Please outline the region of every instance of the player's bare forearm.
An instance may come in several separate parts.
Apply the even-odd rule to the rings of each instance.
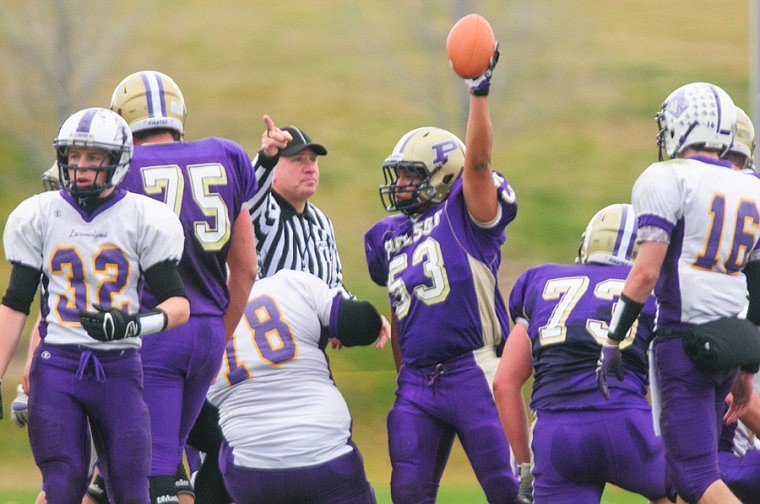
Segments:
[[[253,226],[245,208],[240,213],[235,221],[233,231],[233,239],[228,254],[227,261],[230,272],[226,283],[230,294],[230,301],[224,316],[226,340],[230,339],[243,314],[251,289],[254,283],[257,271],[257,259],[255,246]]]
[[[0,305],[0,327],[3,329],[0,332],[0,379],[4,376],[7,370],[9,364],[14,354],[24,327],[27,316],[25,313],[14,310],[4,305]]]

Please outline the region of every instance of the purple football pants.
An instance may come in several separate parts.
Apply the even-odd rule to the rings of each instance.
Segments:
[[[144,399],[149,408],[152,440],[152,458],[150,476],[175,475],[178,465],[182,462],[183,452],[188,435],[204,402],[207,391],[221,364],[225,343],[224,323],[222,316],[191,316],[187,323],[176,328],[143,338],[143,345],[140,351],[142,358],[145,388]]]
[[[738,368],[716,371],[700,371],[683,351],[681,339],[677,337],[669,337],[658,335],[653,341],[655,369],[661,403],[660,428],[665,445],[667,477],[682,498],[689,502],[697,502],[709,485],[721,478],[718,460],[718,439],[723,423],[722,419],[725,409],[725,397],[731,389],[738,373]]]
[[[42,342],[36,350],[30,374],[29,421],[29,438],[35,461],[41,471],[48,504],[81,502],[87,488],[90,463],[90,439],[88,435],[88,420],[92,435],[92,440],[99,455],[99,466],[108,478],[107,491],[113,502],[128,504],[149,503],[148,478],[150,454],[150,436],[148,411],[143,399],[142,365],[137,350],[94,351],[84,347],[48,345]]]
[[[281,502],[311,504],[375,504],[376,500],[373,489],[366,477],[362,456],[356,446],[352,442],[353,451],[321,464],[302,468],[277,469],[257,469],[235,466],[233,460],[232,449],[224,442],[220,449],[219,462],[226,488],[236,504],[252,504]]]
[[[511,465],[510,448],[499,419],[492,392],[492,371],[499,362],[492,349],[488,354],[479,350],[477,361],[474,354],[467,354],[430,368],[415,369],[402,365],[397,380],[396,399],[387,421],[389,449],[392,466],[391,492],[394,503],[434,504],[442,474],[448,460],[454,437],[458,437],[489,503],[514,503],[517,494],[518,482]]]
[[[639,409],[611,410],[539,411],[533,431],[532,447],[534,454],[534,504],[548,503],[552,504],[600,502],[606,483],[610,483],[653,500],[666,496],[664,448],[661,439],[655,436],[651,411]]]
[[[733,452],[720,451],[718,456],[721,476],[723,480],[729,487],[734,494],[745,504],[760,504],[760,450],[749,450],[741,457],[735,456]]]

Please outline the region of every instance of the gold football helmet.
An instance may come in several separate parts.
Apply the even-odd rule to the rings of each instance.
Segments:
[[[745,170],[754,171],[755,132],[753,124],[750,118],[738,105],[736,108],[737,119],[736,126],[736,132],[733,143],[726,158],[729,160],[741,170]]]
[[[180,140],[184,134],[184,126],[187,114],[186,106],[181,90],[172,78],[165,74],[155,71],[141,71],[132,74],[123,79],[116,87],[112,95],[110,108],[125,119],[133,133],[154,129],[168,129],[174,132],[176,140]]]
[[[635,259],[638,251],[636,236],[638,228],[633,206],[629,204],[613,204],[602,209],[593,216],[582,235],[576,263],[618,264],[631,265]]]
[[[412,215],[420,211],[422,207],[429,203],[440,203],[446,199],[454,182],[459,178],[464,168],[465,146],[457,136],[446,130],[435,127],[421,127],[408,132],[398,141],[392,152],[385,160],[382,165],[385,181],[379,188],[380,197],[384,208],[389,212],[400,211],[408,215]],[[415,183],[402,186],[398,185],[399,171],[406,171],[414,175]],[[411,193],[411,198],[397,198],[399,193]]]
[[[41,177],[43,188],[47,191],[56,191],[61,189],[61,186],[59,176],[59,171],[57,161],[55,161],[52,166],[43,173]]]

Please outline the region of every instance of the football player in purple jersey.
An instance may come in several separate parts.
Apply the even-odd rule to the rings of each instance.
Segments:
[[[622,344],[627,373],[625,382],[610,382],[608,402],[597,391],[595,372],[600,347],[605,340],[614,302],[619,295],[636,253],[636,219],[631,204],[613,204],[594,214],[583,233],[576,264],[546,264],[529,269],[520,276],[511,291],[509,307],[513,323],[494,381],[494,392],[502,423],[522,473],[531,460],[528,419],[522,393],[523,385],[533,376],[530,408],[537,413],[532,435],[534,494],[531,498],[529,485],[520,486],[524,501],[541,503],[600,502],[606,484],[611,483],[659,502],[666,503],[664,447],[654,431],[651,408],[647,398],[648,382],[647,348],[653,335],[655,308],[654,298],[650,296],[636,323]],[[610,436],[609,431],[624,431]]]
[[[726,504],[740,502],[722,479],[717,458],[721,422],[733,423],[746,411],[753,393],[752,383],[760,358],[749,351],[749,345],[756,342],[760,315],[760,180],[733,170],[725,158],[734,140],[737,117],[734,102],[724,90],[711,83],[695,82],[677,88],[664,101],[657,115],[659,158],[640,175],[632,190],[632,202],[638,218],[639,252],[615,308],[597,366],[597,385],[604,395],[609,388],[613,373],[619,381],[626,377],[620,345],[653,290],[658,306],[655,336],[652,343],[654,379],[661,404],[658,422],[665,447],[668,484],[674,486],[679,498],[689,502]],[[733,392],[731,404],[726,413],[725,400],[728,393]],[[704,346],[704,337],[719,343]],[[739,316],[746,307],[746,320]],[[740,302],[749,295],[749,305]]]
[[[498,53],[497,45],[489,68],[481,77],[466,82],[470,91],[466,146],[451,132],[435,127],[420,127],[403,135],[383,164],[385,182],[379,189],[385,211],[401,213],[383,218],[365,233],[365,253],[372,281],[388,288],[395,337],[392,341],[398,372],[395,401],[387,421],[389,449],[392,466],[391,493],[394,503],[433,503],[455,436],[459,439],[490,503],[514,503],[519,486],[511,462],[509,445],[500,424],[491,388],[499,353],[509,329],[509,321],[497,281],[506,225],[514,219],[517,209],[515,194],[502,175],[491,170],[492,128],[487,94]]]
[[[180,222],[164,205],[144,196],[127,192],[118,186],[129,169],[133,149],[132,136],[126,121],[108,109],[90,108],[74,113],[62,125],[54,142],[62,191],[41,193],[25,200],[9,216],[4,232],[5,253],[12,266],[11,278],[0,308],[0,325],[5,328],[0,346],[0,377],[4,374],[20,336],[38,286],[42,285],[40,343],[36,347],[29,375],[28,428],[33,455],[41,472],[48,503],[77,503],[84,497],[90,465],[90,430],[105,473],[112,475],[109,490],[115,501],[149,503],[148,481],[150,445],[149,413],[142,396],[143,382],[139,350],[143,338],[187,322],[190,309],[178,267],[184,239]],[[139,312],[139,293],[144,281],[154,292],[157,302],[150,311]]]
[[[152,446],[150,481],[152,503],[169,502],[177,496],[176,479],[188,486],[190,480],[184,475],[183,452],[188,435],[203,404],[207,390],[220,365],[225,344],[240,320],[256,275],[256,251],[252,224],[245,203],[254,193],[256,185],[248,155],[240,145],[227,139],[212,137],[183,142],[186,108],[181,89],[168,75],[154,71],[140,71],[125,77],[114,89],[110,108],[125,118],[133,134],[136,144],[131,173],[125,178],[123,185],[128,190],[147,195],[168,205],[181,220],[185,233],[184,252],[179,267],[191,304],[191,319],[181,328],[163,333],[160,339],[146,341],[141,351],[145,378],[145,400],[150,411]],[[141,299],[142,309],[149,310],[155,302],[151,290],[147,288]]]

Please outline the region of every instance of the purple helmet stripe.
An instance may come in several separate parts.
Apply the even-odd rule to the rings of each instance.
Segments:
[[[148,113],[149,117],[167,117],[166,109],[165,94],[161,77],[155,72],[146,72],[140,74],[145,89],[148,108]]]
[[[85,111],[82,116],[77,126],[77,132],[89,132],[91,127],[92,120],[97,112],[97,109],[93,108]]]

